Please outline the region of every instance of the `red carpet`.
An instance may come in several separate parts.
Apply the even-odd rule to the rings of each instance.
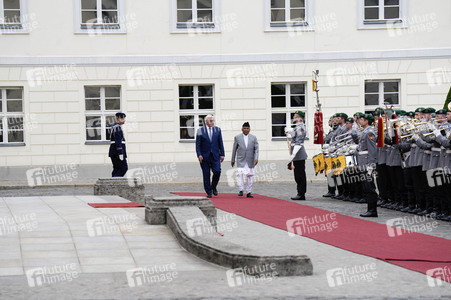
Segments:
[[[143,207],[145,206],[134,202],[128,202],[126,203],[89,203],[87,204],[95,208],[112,208],[129,207]]]
[[[343,215],[301,204],[255,194],[253,198],[239,197],[235,194],[220,193],[218,197],[213,196],[212,201],[217,208],[291,233],[300,235],[340,248],[356,253],[372,257],[412,270],[426,274],[428,270],[439,268],[432,276],[451,282],[451,240],[436,237],[425,234],[408,231],[362,219]],[[190,193],[184,192],[175,194],[185,196],[205,196],[205,193]],[[412,220],[413,216],[404,216]]]

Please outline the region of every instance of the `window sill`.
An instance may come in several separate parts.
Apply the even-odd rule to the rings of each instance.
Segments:
[[[19,147],[27,145],[24,143],[0,143],[0,147]]]
[[[285,137],[272,137],[271,141],[285,141],[286,143],[287,139],[286,137]],[[310,139],[307,137],[303,140],[307,141]],[[291,140],[290,138],[289,140]]]
[[[197,141],[194,139],[192,140],[179,140],[179,143],[194,143]]]
[[[85,145],[108,145],[112,143],[109,141],[85,141]]]

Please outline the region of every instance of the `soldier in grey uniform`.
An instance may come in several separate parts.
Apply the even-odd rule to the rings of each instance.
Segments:
[[[335,121],[335,115],[336,117],[335,113],[334,115],[330,117],[329,122],[330,129],[324,140],[325,144],[330,144],[335,131],[336,130],[338,129],[338,125]],[[335,180],[332,179],[331,181],[332,173],[329,173],[327,183],[328,181],[328,193],[324,194],[323,197],[334,197],[335,195],[335,183],[334,185],[330,185],[329,183]]]
[[[297,195],[291,198],[293,200],[306,200],[305,195],[307,187],[307,183],[305,169],[305,161],[307,158],[307,154],[305,150],[304,143],[305,138],[307,133],[306,127],[304,123],[305,113],[301,111],[296,111],[293,117],[294,122],[295,121],[296,125],[291,134],[292,138],[291,147],[291,152],[292,154],[290,158],[293,163],[294,167],[294,176],[297,186]]]
[[[377,204],[378,196],[376,192],[373,175],[376,166],[377,156],[377,136],[373,127],[371,126],[374,121],[374,116],[370,114],[364,114],[361,118],[361,124],[364,129],[360,137],[358,162],[359,166],[362,170],[367,172],[366,180],[364,180],[363,187],[363,193],[368,205],[367,212],[360,215],[362,217],[377,217]]]
[[[337,146],[344,137],[343,134],[347,133],[346,124],[347,114],[343,113],[338,113],[336,114],[335,115],[335,121],[338,125],[338,127],[334,132],[330,146],[335,147]],[[337,176],[333,175],[334,180],[336,188],[338,190],[338,194],[337,196],[333,196],[331,197],[339,200],[343,200],[344,198],[343,191],[343,187],[340,183],[339,185],[338,182],[344,182],[344,179],[341,173],[340,176],[340,181],[337,180]]]

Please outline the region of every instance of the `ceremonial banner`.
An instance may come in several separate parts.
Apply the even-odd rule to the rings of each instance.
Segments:
[[[314,115],[314,144],[324,144],[324,140],[323,121],[323,116],[322,112],[316,112]]]
[[[331,172],[332,168],[332,161],[330,157],[325,157],[324,159],[325,171],[325,175],[327,175]]]
[[[378,134],[377,147],[383,147],[385,146],[384,137],[385,139],[384,132],[384,122],[382,117],[379,117],[378,120]]]

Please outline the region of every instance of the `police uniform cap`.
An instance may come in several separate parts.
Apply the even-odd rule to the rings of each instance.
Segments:
[[[250,129],[250,125],[249,122],[245,122],[242,126],[243,127],[249,127]]]
[[[301,117],[304,118],[305,117],[305,113],[302,111],[296,111],[295,114],[297,114]]]
[[[114,115],[118,118],[125,118],[126,116],[126,114],[121,112],[119,112]]]
[[[352,117],[348,117],[346,120],[346,122],[354,123],[354,119]]]

